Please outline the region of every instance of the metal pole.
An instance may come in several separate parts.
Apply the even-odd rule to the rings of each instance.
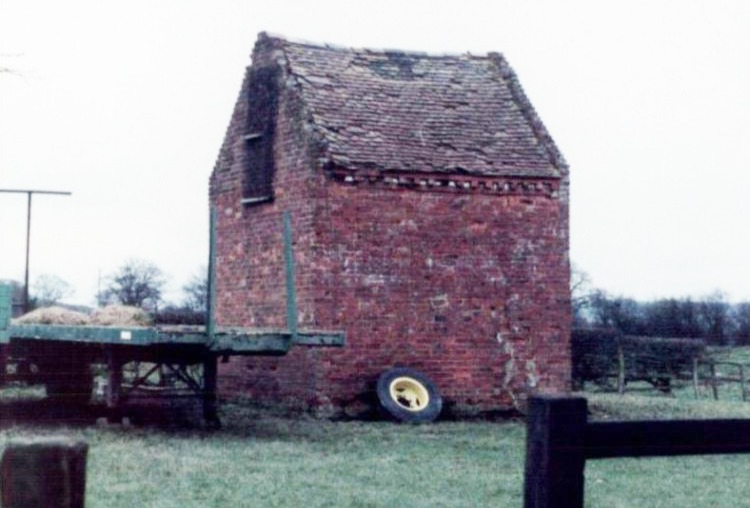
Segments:
[[[13,189],[0,189],[0,193],[16,193],[27,194],[27,223],[26,246],[25,272],[24,281],[24,312],[29,312],[29,271],[30,249],[31,210],[32,204],[32,195],[35,194],[62,195],[71,195],[71,192],[59,191],[29,190]]]
[[[29,312],[29,269],[30,247],[31,212],[32,198],[33,192],[29,191],[27,193],[27,222],[26,245],[25,275],[24,280],[24,311],[25,313]]]

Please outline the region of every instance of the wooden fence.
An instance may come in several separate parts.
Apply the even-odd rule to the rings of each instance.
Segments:
[[[750,388],[748,388],[748,375],[750,371],[750,364],[727,361],[720,361],[707,358],[696,358],[692,362],[692,368],[690,372],[671,373],[665,372],[662,377],[656,375],[657,379],[665,380],[662,385],[656,387],[661,390],[671,391],[671,381],[676,380],[685,381],[692,384],[695,397],[701,399],[701,382],[710,388],[712,396],[715,400],[719,400],[719,388],[720,384],[734,383],[739,384],[742,400],[747,402],[750,398]],[[622,346],[618,346],[617,353],[618,360],[616,377],[617,381],[617,390],[619,394],[624,394],[627,389],[627,374],[625,354]],[[726,367],[734,371],[734,375],[729,375],[719,372],[718,367]],[[701,375],[701,367],[705,367],[706,373]]]
[[[750,453],[750,419],[736,420],[688,420],[621,422],[587,422],[587,400],[580,397],[552,396],[538,396],[530,399],[527,421],[527,444],[524,495],[524,508],[584,508],[584,469],[586,460],[625,457]]]
[[[721,383],[738,383],[740,386],[741,396],[743,401],[748,401],[749,393],[747,382],[747,376],[750,365],[736,362],[708,360],[700,360],[696,359],[693,363],[693,385],[694,393],[696,398],[700,398],[700,366],[705,364],[708,368],[709,374],[706,380],[711,389],[712,395],[715,400],[719,400],[719,392],[718,388]],[[718,373],[717,368],[723,366],[728,367],[736,372],[735,376],[722,375]]]

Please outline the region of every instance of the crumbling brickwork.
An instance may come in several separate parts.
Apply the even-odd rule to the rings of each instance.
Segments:
[[[218,208],[217,313],[219,325],[282,327],[286,324],[281,214],[288,210],[292,216],[300,326],[346,331],[347,345],[341,349],[296,347],[285,357],[237,359],[221,366],[220,385],[224,394],[332,414],[363,411],[378,375],[389,367],[409,365],[434,379],[449,407],[459,413],[510,408],[534,391],[568,390],[570,378],[568,260],[568,169],[501,55],[446,57],[342,49],[295,43],[262,34],[257,44],[211,182],[211,203]],[[273,198],[265,201],[247,201],[247,190],[257,179],[260,161],[267,160],[252,143],[272,143]],[[273,107],[257,99],[257,76],[264,76],[263,93],[273,95]]]

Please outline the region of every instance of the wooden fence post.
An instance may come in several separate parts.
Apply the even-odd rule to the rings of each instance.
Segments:
[[[714,399],[719,401],[718,386],[718,380],[717,375],[716,366],[715,362],[711,361],[710,365],[711,385]]]
[[[694,393],[696,399],[699,398],[699,361],[697,358],[693,358],[693,366],[692,377]]]
[[[84,508],[85,497],[86,461],[88,447],[86,443],[60,439],[55,440],[13,441],[8,444],[0,461],[0,506],[7,508],[41,507],[48,508]]]
[[[529,399],[529,411],[527,417],[527,450],[525,470],[524,499],[524,508],[583,508],[585,459],[583,447],[585,430],[587,419],[587,400],[579,397],[545,396],[536,396]]]
[[[623,345],[620,343],[617,350],[618,358],[618,393],[621,395],[625,393],[626,373],[625,357],[624,352]]]

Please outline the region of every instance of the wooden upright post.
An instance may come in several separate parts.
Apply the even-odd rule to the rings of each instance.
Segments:
[[[108,380],[105,397],[106,397],[107,419],[110,423],[118,423],[122,421],[122,387],[123,361],[117,351],[110,349],[107,353],[107,368]]]
[[[12,315],[12,289],[10,285],[0,283],[0,333],[1,333],[9,328]],[[2,335],[0,335],[0,340],[4,340]]]
[[[584,450],[584,435],[587,419],[587,400],[579,397],[537,396],[530,399],[527,420],[527,451],[525,471],[524,500],[524,508],[583,508],[585,459]]]
[[[218,415],[217,385],[218,381],[218,357],[207,350],[203,354],[203,377],[202,396],[204,421],[210,426],[217,428],[221,425]],[[216,208],[212,207],[210,213],[209,250],[207,309],[206,330],[210,345],[214,343],[216,330],[216,258],[217,214]]]
[[[711,361],[710,366],[711,384],[713,396],[715,400],[719,400],[718,387],[718,380],[717,375],[716,366],[715,362]]]
[[[283,235],[284,243],[284,250],[286,285],[287,327],[291,335],[293,340],[297,339],[298,332],[297,311],[297,304],[295,280],[295,270],[293,250],[293,245],[291,221],[291,216],[289,212],[284,212],[284,231]]]
[[[210,343],[215,339],[216,323],[216,243],[217,213],[215,207],[212,207],[210,211],[209,230],[209,255],[207,281],[206,324],[206,331]]]
[[[20,441],[12,442],[6,447],[0,462],[0,505],[4,508],[24,508],[33,507],[56,508],[83,508],[85,499],[86,461],[88,447],[86,443],[61,439],[38,441]]]
[[[626,369],[624,352],[622,344],[618,344],[617,352],[618,356],[618,393],[621,395],[625,393],[626,375]]]
[[[699,362],[697,358],[693,358],[692,375],[693,386],[695,398],[699,398]]]
[[[204,420],[209,426],[217,428],[220,426],[220,420],[218,416],[217,386],[218,368],[218,359],[216,355],[206,352],[203,361],[203,408]]]
[[[6,358],[7,354],[6,347],[3,345],[9,340],[9,334],[8,329],[10,325],[11,313],[11,286],[0,283],[0,386],[4,385],[6,373]]]

